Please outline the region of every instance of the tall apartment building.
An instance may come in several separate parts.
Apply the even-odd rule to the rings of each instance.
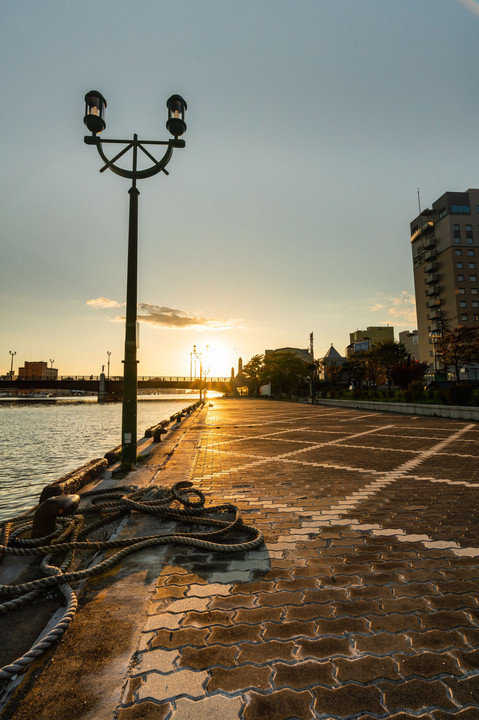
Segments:
[[[465,192],[447,192],[434,202],[431,209],[424,210],[410,223],[413,262],[420,361],[428,361],[432,367],[434,363],[434,341],[446,329],[453,329],[459,326],[479,326],[479,189],[470,189]]]

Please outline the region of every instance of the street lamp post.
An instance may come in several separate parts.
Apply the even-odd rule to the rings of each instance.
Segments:
[[[196,344],[193,347],[193,355],[195,358],[195,380],[196,378],[196,359],[198,358],[200,362],[200,369],[199,373],[200,385],[200,401],[202,400],[204,395],[203,388],[203,364],[202,366],[203,353],[196,350]],[[207,344],[206,351],[208,351],[209,347]],[[208,373],[205,373],[205,377],[206,375]]]
[[[107,351],[108,360],[107,363],[107,379],[109,379],[110,375],[110,361],[111,351]]]
[[[433,346],[434,368],[434,379],[436,382],[437,378],[437,360],[436,347],[437,333],[431,331],[430,336],[432,338]]]
[[[14,352],[10,350],[9,349],[9,353],[11,356],[11,366],[10,375],[10,379],[13,380],[13,364],[14,356],[16,355],[16,351]]]
[[[169,175],[165,168],[171,159],[174,149],[185,147],[185,141],[178,138],[186,131],[185,114],[187,106],[181,95],[173,95],[167,100],[168,116],[166,127],[174,138],[167,141],[140,141],[135,133],[132,140],[110,139],[102,139],[98,136],[106,127],[104,116],[107,103],[102,94],[97,91],[91,91],[84,96],[86,104],[84,122],[92,134],[83,138],[86,144],[95,146],[104,164],[100,171],[108,170],[133,181],[130,188],[127,275],[126,310],[122,421],[122,449],[121,462],[124,467],[131,467],[136,463],[137,451],[137,261],[138,239],[138,197],[137,180],[147,178],[162,172]],[[125,146],[112,159],[108,159],[102,147],[108,143],[114,143]],[[146,145],[166,145],[166,152],[159,161],[146,149]],[[132,159],[131,170],[116,165],[118,160],[132,150]],[[152,163],[147,169],[138,169],[138,154],[140,150]]]

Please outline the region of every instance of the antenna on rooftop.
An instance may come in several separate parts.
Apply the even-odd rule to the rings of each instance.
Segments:
[[[420,188],[417,188],[418,203],[419,213],[419,218],[421,215],[421,210],[420,193]]]

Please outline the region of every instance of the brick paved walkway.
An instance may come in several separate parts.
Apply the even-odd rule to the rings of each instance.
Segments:
[[[479,720],[479,560],[478,487],[479,426],[468,423],[244,399],[216,401],[193,422],[172,463],[154,479],[169,485],[190,467],[189,478],[206,494],[207,504],[230,501],[240,506],[244,520],[262,528],[267,546],[252,552],[225,558],[183,548],[169,550],[150,605],[148,617],[117,712],[118,720],[153,718],[160,720],[296,720],[362,718]]]

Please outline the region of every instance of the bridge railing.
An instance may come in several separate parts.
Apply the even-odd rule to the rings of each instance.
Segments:
[[[60,376],[53,378],[40,377],[32,375],[33,376],[21,376],[23,377],[14,376],[13,380],[24,381],[40,381],[44,380],[73,381],[99,381],[101,376],[91,375],[84,375],[80,376],[76,375]],[[139,376],[137,381],[147,382],[152,381],[179,382],[200,382],[200,378],[192,378],[188,376]],[[212,377],[208,376],[202,380],[207,384],[214,382],[230,382],[232,377]],[[104,378],[108,381],[123,381],[123,376],[111,376],[108,378]]]

